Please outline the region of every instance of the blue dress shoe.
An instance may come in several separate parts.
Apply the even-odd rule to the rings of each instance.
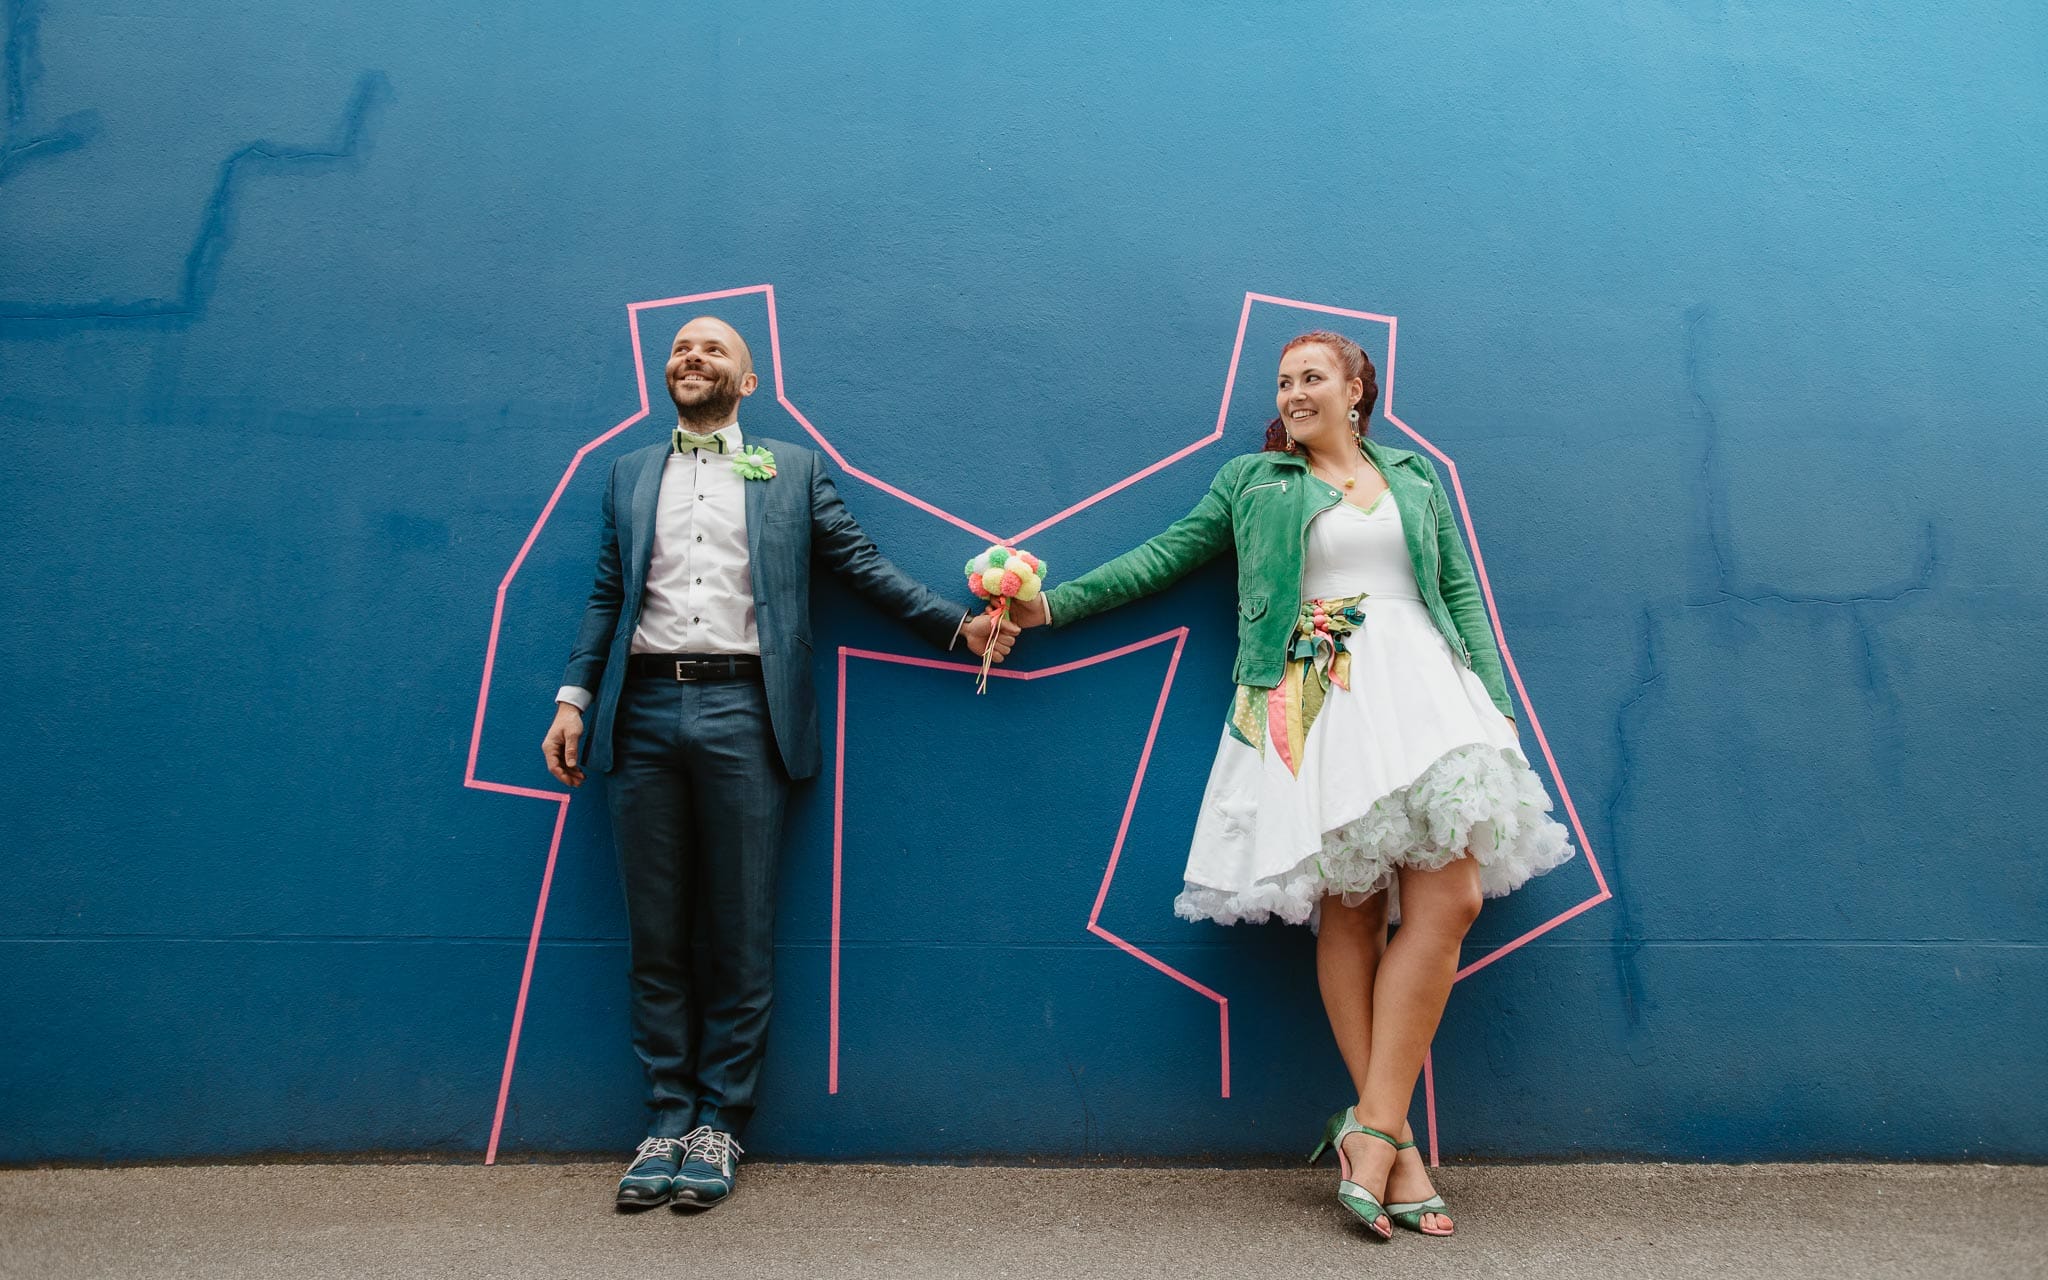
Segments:
[[[682,1162],[674,1177],[672,1208],[677,1210],[708,1209],[725,1202],[733,1195],[738,1158],[742,1150],[731,1134],[708,1126],[701,1126],[686,1136]]]
[[[619,1184],[615,1201],[617,1209],[627,1211],[651,1208],[669,1202],[674,1191],[674,1180],[684,1153],[686,1138],[649,1136],[639,1145],[633,1162]]]

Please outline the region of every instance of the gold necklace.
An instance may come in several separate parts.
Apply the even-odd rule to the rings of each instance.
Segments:
[[[1341,487],[1348,491],[1354,489],[1357,482],[1357,474],[1354,468],[1350,476],[1341,482]]]

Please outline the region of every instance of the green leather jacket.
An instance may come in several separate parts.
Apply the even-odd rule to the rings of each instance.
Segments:
[[[1233,546],[1238,558],[1238,650],[1232,678],[1239,684],[1268,689],[1279,685],[1297,616],[1307,528],[1313,517],[1342,500],[1340,491],[1311,474],[1304,457],[1274,451],[1233,457],[1220,469],[1208,492],[1189,514],[1135,549],[1046,592],[1051,625],[1064,626],[1161,590]],[[1398,509],[1424,604],[1454,654],[1477,674],[1498,710],[1514,719],[1499,655],[1470,558],[1434,467],[1417,454],[1366,439],[1363,450],[1385,478]]]

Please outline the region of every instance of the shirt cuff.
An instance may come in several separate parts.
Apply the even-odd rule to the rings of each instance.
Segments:
[[[579,686],[565,685],[558,690],[556,701],[574,706],[580,712],[588,709],[593,700],[592,692]]]
[[[971,609],[964,611],[953,635],[947,647],[949,652],[956,648],[964,631],[964,626],[973,614],[975,610]]]
[[[1040,599],[1045,619],[1044,625],[1051,628],[1054,624],[1052,612],[1050,608],[1050,596],[1046,593],[1041,593]]]

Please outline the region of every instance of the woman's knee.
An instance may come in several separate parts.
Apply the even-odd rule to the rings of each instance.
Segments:
[[[1448,869],[1428,876],[1425,883],[1403,882],[1403,923],[1462,937],[1477,920],[1483,905],[1483,897],[1476,874],[1447,874]]]
[[[1355,906],[1346,905],[1341,895],[1329,895],[1322,900],[1319,928],[1325,932],[1333,928],[1341,932],[1376,933],[1384,929],[1387,915],[1387,894],[1379,891]]]

